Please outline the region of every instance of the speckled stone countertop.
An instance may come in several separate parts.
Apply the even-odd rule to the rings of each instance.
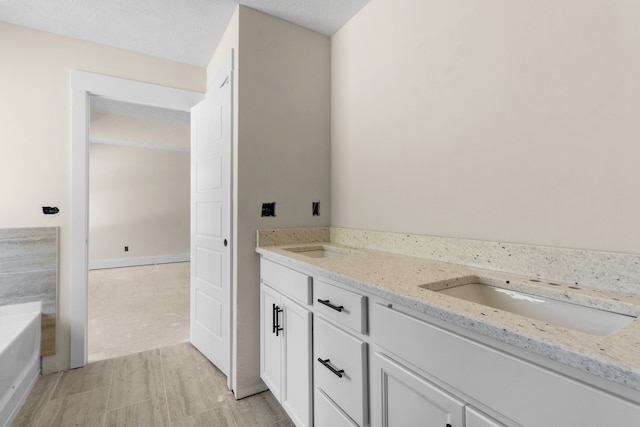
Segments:
[[[502,287],[635,316],[640,316],[640,297],[636,295],[557,282],[547,282],[517,275],[428,259],[360,248],[351,248],[333,243],[315,243],[259,247],[256,252],[273,261],[339,282],[358,290],[374,295],[452,324],[616,383],[640,392],[640,319],[636,319],[626,326],[607,336],[596,336],[525,317],[428,290],[420,285],[433,289],[444,283],[450,285],[469,276],[484,278],[497,282]],[[342,256],[315,258],[287,250],[288,247],[312,246],[327,245],[345,252]]]

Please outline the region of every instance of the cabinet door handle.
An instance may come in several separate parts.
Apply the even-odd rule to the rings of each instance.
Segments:
[[[279,336],[279,331],[282,331],[283,329],[279,323],[279,318],[278,314],[283,311],[283,310],[279,308],[280,307],[273,303],[272,308],[272,333],[275,333],[276,336]]]
[[[276,304],[272,304],[272,333],[275,333],[277,327],[276,324],[276,316],[277,318],[276,309]]]
[[[322,304],[331,308],[339,312],[342,312],[344,308],[343,306],[337,306],[330,303],[330,300],[324,300],[318,299],[317,301]]]
[[[324,360],[319,357],[317,360],[324,366],[341,379],[343,376],[344,370],[342,369],[338,370],[329,364],[330,360],[331,359],[326,359]]]

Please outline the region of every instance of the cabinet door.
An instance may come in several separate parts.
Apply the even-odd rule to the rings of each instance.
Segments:
[[[283,386],[281,403],[297,426],[312,426],[311,395],[312,383],[311,361],[312,353],[312,316],[310,312],[282,295],[282,303],[283,315],[282,324],[284,340],[283,345]]]
[[[282,374],[281,368],[282,362],[282,344],[283,336],[282,331],[273,329],[278,323],[282,323],[281,300],[280,294],[266,285],[261,284],[261,299],[260,346],[260,374],[262,379],[271,391],[277,400],[281,401],[282,391],[282,384],[281,380]]]
[[[410,370],[377,352],[374,357],[372,406],[374,427],[396,427],[415,426],[438,427],[463,427],[464,403],[445,392]]]
[[[466,427],[504,427],[504,425],[496,421],[485,414],[472,407],[468,406],[465,408],[466,416]]]

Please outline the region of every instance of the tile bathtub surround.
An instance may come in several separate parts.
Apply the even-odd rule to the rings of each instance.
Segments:
[[[35,227],[33,228],[0,228],[0,305],[16,304],[35,301],[42,301],[42,331],[41,352],[43,356],[55,354],[55,335],[57,283],[58,249],[58,227]]]
[[[257,230],[257,247],[288,245],[318,243],[328,242],[330,238],[330,227],[309,227],[307,228],[295,228],[267,229]]]
[[[441,261],[492,270],[502,271],[544,280],[557,281],[601,289],[640,295],[640,255],[582,250],[519,244],[406,234],[330,227],[330,242],[339,244]]]
[[[185,343],[178,345],[92,363],[79,369],[51,374],[40,378],[14,423],[13,427],[76,426],[199,426],[265,426],[290,426],[294,425],[269,391],[237,401],[226,387],[226,377],[191,345]]]

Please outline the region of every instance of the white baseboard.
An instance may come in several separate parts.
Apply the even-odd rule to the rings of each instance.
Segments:
[[[190,256],[189,252],[184,254],[165,255],[142,257],[97,260],[89,261],[89,270],[114,268],[136,266],[159,264],[181,262],[186,262],[190,261]]]

